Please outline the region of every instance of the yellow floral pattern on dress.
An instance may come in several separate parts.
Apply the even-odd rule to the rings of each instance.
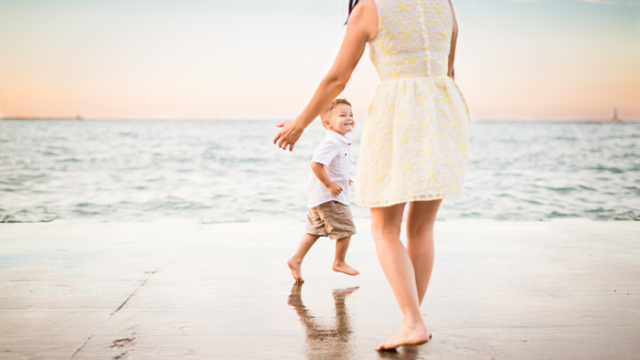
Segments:
[[[453,25],[452,12],[448,0],[375,0],[378,9],[379,27],[378,34],[370,43],[370,56],[379,74],[381,80],[373,99],[363,133],[357,165],[356,205],[367,207],[379,207],[414,201],[460,197],[465,173],[470,122],[467,105],[455,82],[447,75],[449,54]]]

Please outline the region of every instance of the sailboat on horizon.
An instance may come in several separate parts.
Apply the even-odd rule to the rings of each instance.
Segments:
[[[613,115],[610,119],[610,122],[617,123],[623,122],[621,121],[623,120],[618,117],[617,108],[617,107],[614,107],[614,110]]]

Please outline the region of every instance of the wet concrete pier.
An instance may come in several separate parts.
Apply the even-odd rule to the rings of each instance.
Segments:
[[[485,221],[438,221],[436,229],[436,266],[422,311],[434,338],[427,344],[378,354],[373,346],[399,329],[401,315],[390,288],[380,268],[367,221],[356,222],[359,233],[354,237],[347,260],[362,273],[357,278],[331,272],[333,242],[322,239],[311,251],[302,269],[306,283],[296,286],[284,261],[292,254],[305,226],[301,223],[243,223],[200,225],[193,222],[115,223],[59,221],[36,224],[0,224],[0,359],[497,359],[640,359],[640,222],[596,222],[584,220],[556,220],[548,222],[499,222]]]

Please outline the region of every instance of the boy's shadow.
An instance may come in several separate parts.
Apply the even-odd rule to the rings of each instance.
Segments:
[[[331,326],[321,324],[310,312],[305,306],[301,297],[301,292],[303,283],[295,283],[292,288],[288,300],[288,304],[294,307],[299,317],[305,328],[307,345],[307,359],[350,359],[353,355],[353,350],[350,343],[352,331],[350,318],[346,307],[345,300],[349,295],[358,290],[358,287],[354,287],[342,289],[336,289],[332,292],[334,300],[335,312],[335,324]]]
[[[305,328],[307,345],[307,358],[312,360],[327,359],[351,359],[355,357],[353,346],[349,343],[352,338],[351,320],[349,316],[345,302],[346,298],[360,288],[356,287],[332,290],[335,312],[335,324],[331,326],[324,325],[317,321],[303,303],[301,295],[303,283],[295,283],[288,298],[288,304],[294,308]],[[411,360],[418,359],[421,354],[420,347],[416,346],[406,346],[399,351],[377,352],[380,359],[396,359]]]

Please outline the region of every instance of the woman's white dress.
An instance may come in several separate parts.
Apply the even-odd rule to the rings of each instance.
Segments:
[[[379,207],[414,201],[460,197],[466,166],[470,119],[466,103],[457,85],[447,74],[453,23],[452,10],[447,0],[375,0],[379,17],[379,32],[370,43],[370,56],[379,74],[381,82],[376,91],[364,128],[357,165],[356,204],[365,207]]]

